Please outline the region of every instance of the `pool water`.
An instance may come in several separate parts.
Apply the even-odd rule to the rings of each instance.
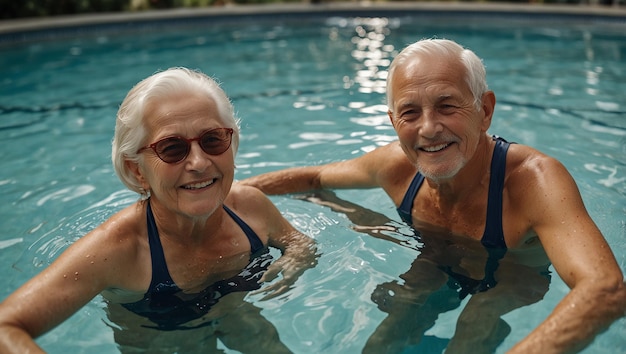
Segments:
[[[0,162],[0,229],[0,265],[5,277],[0,300],[51,262],[66,246],[139,197],[125,190],[110,165],[110,149],[116,110],[128,90],[138,81],[161,69],[179,65],[198,69],[220,80],[243,122],[236,174],[239,179],[280,168],[323,163],[352,158],[396,139],[387,117],[384,93],[386,69],[394,55],[407,44],[425,37],[451,38],[474,50],[486,63],[489,84],[498,101],[491,132],[517,142],[531,145],[561,160],[576,179],[587,207],[611,246],[622,269],[626,271],[626,25],[624,21],[578,18],[455,13],[431,15],[384,13],[374,15],[263,16],[258,18],[178,21],[120,31],[114,25],[47,40],[2,43],[0,59],[0,139],[4,142]],[[320,254],[318,266],[306,272],[286,295],[266,301],[250,293],[246,298],[275,326],[283,343],[295,353],[359,353],[385,315],[370,298],[378,284],[397,280],[420,252],[412,240],[396,230],[390,236],[404,240],[404,246],[358,232],[344,215],[294,196],[272,196],[272,200],[296,227],[317,240]],[[49,353],[119,353],[102,299],[98,297],[60,326],[37,340]],[[502,316],[512,330],[495,351],[503,353],[543,320],[569,289],[553,271],[549,289],[542,300]],[[455,323],[468,298],[440,316],[424,335],[430,340],[419,347],[406,345],[405,352],[440,353],[454,333]],[[381,190],[338,190],[336,196],[400,221],[391,202]],[[595,340],[583,353],[626,353],[626,320],[621,318]],[[189,340],[185,333],[179,333],[180,342]],[[244,334],[245,340],[264,340]],[[223,343],[216,346],[229,353]]]

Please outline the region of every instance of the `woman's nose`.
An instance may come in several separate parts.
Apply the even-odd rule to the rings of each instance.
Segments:
[[[201,171],[203,170],[212,163],[212,161],[209,154],[205,153],[200,146],[198,141],[191,142],[190,151],[185,162],[188,169],[192,170]]]

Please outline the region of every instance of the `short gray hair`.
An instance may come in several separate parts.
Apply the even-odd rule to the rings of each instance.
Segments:
[[[175,67],[155,74],[141,81],[130,90],[118,110],[115,129],[115,133],[112,143],[112,162],[116,173],[122,182],[131,190],[141,194],[145,193],[132,172],[127,167],[124,161],[129,160],[139,163],[141,159],[138,151],[147,134],[144,119],[148,119],[144,115],[146,108],[149,103],[171,95],[183,92],[204,93],[215,102],[220,118],[225,122],[226,127],[234,129],[232,144],[232,151],[235,156],[239,142],[239,121],[235,116],[233,107],[228,97],[215,80],[200,72],[180,67]]]
[[[393,111],[393,95],[391,91],[393,75],[397,67],[401,66],[409,60],[414,57],[422,55],[436,55],[445,58],[458,59],[465,68],[466,74],[465,80],[467,83],[474,98],[474,104],[477,110],[481,110],[481,103],[483,94],[487,92],[488,88],[486,80],[486,71],[482,61],[473,51],[464,48],[454,41],[445,39],[424,39],[411,44],[401,51],[393,60],[389,68],[387,79],[387,102],[389,109]]]

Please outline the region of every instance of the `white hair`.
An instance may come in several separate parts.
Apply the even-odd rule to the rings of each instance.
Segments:
[[[112,161],[115,171],[122,182],[131,190],[141,194],[144,193],[140,184],[125,164],[125,160],[140,162],[138,151],[147,134],[145,124],[148,117],[144,115],[148,104],[171,95],[185,92],[205,94],[214,101],[221,119],[225,122],[226,127],[234,129],[232,144],[232,149],[234,156],[237,152],[239,141],[239,121],[235,116],[233,107],[228,97],[217,82],[201,72],[179,67],[175,67],[155,74],[141,81],[130,90],[118,110],[115,129],[115,133],[112,143]]]
[[[486,71],[482,61],[473,51],[464,48],[455,42],[447,39],[424,39],[411,44],[401,51],[393,60],[389,68],[387,79],[387,103],[390,110],[393,111],[393,94],[391,89],[392,85],[393,75],[397,67],[401,66],[412,58],[421,55],[434,55],[442,58],[447,58],[459,60],[465,69],[465,80],[469,87],[474,99],[474,104],[477,110],[481,109],[482,95],[488,91],[488,87],[486,81]]]

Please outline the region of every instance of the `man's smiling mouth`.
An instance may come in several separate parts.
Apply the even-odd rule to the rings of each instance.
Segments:
[[[422,150],[426,152],[437,152],[442,150],[446,148],[452,144],[450,143],[443,143],[445,144],[433,145],[434,146],[421,147],[420,150]]]

